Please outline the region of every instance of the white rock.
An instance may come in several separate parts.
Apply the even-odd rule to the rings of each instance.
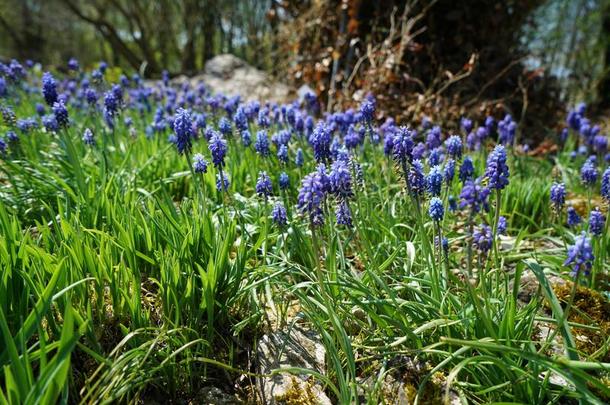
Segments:
[[[213,93],[222,93],[228,96],[240,95],[243,100],[273,101],[280,103],[289,101],[295,94],[290,87],[271,77],[266,73],[248,64],[234,55],[223,54],[210,59],[206,64],[203,74],[188,77],[183,75],[172,79],[172,83],[181,84],[186,81],[190,82],[193,87],[202,82]]]
[[[295,326],[290,329],[273,332],[265,335],[259,340],[257,350],[258,372],[262,374],[269,374],[275,370],[290,367],[298,367],[313,370],[325,374],[325,350],[317,332],[303,329],[299,326]],[[311,378],[309,374],[296,375],[291,373],[282,373],[267,377],[258,378],[257,387],[263,403],[268,404],[280,404],[287,393],[296,391],[303,394],[302,403],[331,404],[330,400],[323,391],[322,386]]]

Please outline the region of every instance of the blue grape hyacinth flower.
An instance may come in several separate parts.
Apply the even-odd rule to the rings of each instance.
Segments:
[[[602,235],[604,229],[605,223],[605,218],[601,211],[598,207],[591,211],[589,219],[589,232],[594,236],[598,237]]]
[[[280,228],[285,228],[288,223],[287,213],[286,209],[281,202],[277,202],[274,206],[272,210],[272,221]]]
[[[581,168],[580,174],[582,182],[585,186],[590,187],[594,185],[597,182],[598,174],[597,168],[593,159],[589,158],[585,162]]]
[[[82,138],[83,142],[87,145],[92,146],[94,146],[96,142],[92,131],[88,128],[87,127],[84,131]]]
[[[550,198],[551,204],[554,210],[558,212],[561,211],[565,203],[565,199],[566,195],[565,186],[563,183],[553,183],[550,189]]]
[[[485,175],[488,181],[488,188],[500,190],[506,187],[509,183],[509,169],[507,163],[507,158],[505,148],[501,145],[497,145],[488,157]]]
[[[272,194],[272,183],[270,178],[265,171],[261,171],[257,180],[256,187],[256,191],[258,195],[267,198]]]
[[[207,172],[208,162],[207,162],[202,154],[196,153],[193,157],[193,169],[195,173],[202,174]]]
[[[582,221],[581,217],[578,214],[574,208],[575,207],[569,206],[567,209],[567,222],[568,226],[573,227],[579,225]]]
[[[189,153],[192,147],[193,126],[190,114],[186,109],[179,108],[174,118],[173,125],[174,132],[176,136],[175,141],[176,146],[180,154]]]
[[[57,84],[53,76],[50,72],[45,72],[42,77],[42,92],[46,103],[51,107],[58,99]]]
[[[443,203],[441,199],[437,197],[433,197],[430,201],[429,208],[428,212],[431,219],[434,221],[438,222],[442,220],[444,215],[444,208]]]
[[[573,245],[568,247],[567,257],[564,263],[564,267],[570,265],[572,269],[571,273],[574,278],[577,275],[581,272],[586,276],[588,275],[592,267],[594,256],[590,239],[586,237],[585,231],[581,233],[581,235],[577,236]]]
[[[211,153],[212,157],[212,161],[216,168],[222,168],[225,164],[224,159],[226,155],[227,151],[227,145],[221,134],[213,130],[209,143],[208,147]]]
[[[324,219],[322,207],[326,192],[320,173],[318,171],[314,171],[303,178],[298,197],[298,208],[304,213],[308,215],[310,222],[312,226],[319,226],[324,223]]]

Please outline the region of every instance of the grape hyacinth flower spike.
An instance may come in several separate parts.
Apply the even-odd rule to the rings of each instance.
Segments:
[[[428,209],[429,215],[430,217],[433,221],[438,222],[442,221],[444,214],[444,210],[443,203],[441,199],[437,197],[433,197],[430,201],[429,210]]]
[[[198,153],[193,156],[193,169],[195,173],[202,174],[206,173],[207,171],[208,162],[205,159],[201,154]]]
[[[550,189],[550,199],[553,210],[557,213],[561,211],[565,203],[565,199],[566,195],[565,186],[563,183],[553,183]]]
[[[192,148],[192,144],[193,130],[192,121],[189,112],[186,110],[182,108],[178,109],[174,118],[173,127],[175,135],[175,143],[179,153],[182,154],[188,154]]]
[[[604,229],[605,223],[605,218],[598,206],[597,208],[591,211],[589,219],[589,232],[594,236],[598,237],[602,235]]]
[[[95,146],[95,139],[92,131],[88,128],[87,127],[84,131],[82,138],[83,141],[86,145],[91,146]]]
[[[260,196],[264,197],[266,201],[272,193],[272,184],[270,178],[265,171],[261,171],[257,180],[256,187],[256,193]]]
[[[308,216],[310,223],[312,227],[321,226],[324,222],[324,218],[322,206],[325,196],[325,187],[322,181],[321,175],[318,171],[314,171],[303,178],[298,197],[298,206],[299,210]]]
[[[572,269],[571,275],[576,278],[581,272],[586,276],[588,275],[592,267],[594,257],[590,239],[586,237],[584,230],[580,235],[575,238],[574,244],[568,247],[567,258],[564,263],[564,267],[570,265]]]
[[[288,224],[287,213],[286,209],[281,202],[277,202],[274,206],[272,210],[272,221],[281,229],[285,228]]]
[[[567,223],[569,227],[574,227],[578,225],[582,222],[581,218],[574,208],[575,207],[569,206],[567,209]]]

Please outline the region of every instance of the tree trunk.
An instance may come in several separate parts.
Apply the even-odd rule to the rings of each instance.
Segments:
[[[605,44],[604,64],[605,72],[604,78],[602,80],[599,87],[599,93],[600,107],[605,108],[610,108],[610,5],[608,5],[604,11],[603,16],[601,37]]]

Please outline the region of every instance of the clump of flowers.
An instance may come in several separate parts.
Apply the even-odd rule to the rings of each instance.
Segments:
[[[54,117],[59,128],[63,128],[68,126],[69,122],[68,111],[63,101],[59,101],[54,103],[52,109]]]
[[[209,147],[212,157],[212,161],[214,165],[218,168],[222,168],[225,164],[224,160],[227,150],[226,140],[224,140],[221,134],[215,131],[214,131],[210,139]]]
[[[258,195],[264,197],[266,200],[272,193],[272,183],[270,178],[266,172],[261,171],[257,180],[256,187],[256,191]]]
[[[192,147],[192,143],[193,131],[192,121],[189,112],[186,110],[182,108],[178,109],[174,118],[173,125],[175,136],[175,143],[178,150],[179,154],[189,153]]]
[[[491,249],[493,242],[493,235],[491,227],[485,224],[481,224],[473,233],[473,244],[477,250],[478,250],[483,254],[487,253]]]
[[[574,208],[575,207],[569,206],[567,210],[567,222],[568,226],[573,227],[578,226],[582,221],[581,217],[578,214]]]
[[[257,134],[255,142],[254,147],[257,153],[264,157],[266,157],[270,155],[269,141],[266,130],[262,130],[257,132]]]
[[[280,189],[283,190],[287,190],[290,186],[290,179],[287,173],[286,172],[282,172],[279,177],[279,181],[278,181]]]
[[[343,225],[347,227],[351,227],[353,226],[351,210],[346,200],[341,200],[337,206],[335,212],[336,219],[338,225]]]
[[[573,277],[577,276],[581,272],[586,276],[588,275],[592,267],[594,256],[590,239],[586,237],[585,231],[575,238],[574,244],[568,247],[567,258],[564,263],[564,267],[570,265],[572,269],[571,273]]]
[[[448,153],[451,156],[455,159],[461,158],[462,154],[462,141],[460,137],[456,135],[452,135],[445,142],[445,146]]]
[[[303,178],[298,197],[298,206],[299,210],[308,216],[311,225],[315,227],[324,224],[324,217],[322,207],[326,192],[322,178],[319,172],[315,171],[307,175]]]
[[[507,165],[507,159],[506,152],[503,146],[497,145],[488,157],[485,175],[488,181],[488,188],[500,190],[506,187],[509,182],[509,169]]]
[[[413,157],[412,153],[413,153],[414,142],[413,139],[413,132],[405,127],[399,127],[394,136],[392,142],[392,150],[395,161],[400,164],[403,165],[411,161]]]
[[[581,173],[581,179],[584,185],[590,187],[596,183],[598,175],[597,167],[596,167],[594,159],[589,158],[585,162],[581,168],[580,175]]]
[[[207,172],[207,169],[208,163],[205,159],[203,155],[202,155],[198,153],[193,156],[193,169],[195,173],[202,174]]]
[[[431,168],[430,172],[427,177],[427,190],[432,196],[436,196],[440,195],[443,181],[443,174],[440,166],[435,166]]]
[[[592,235],[597,237],[601,236],[604,228],[605,222],[605,218],[598,206],[597,208],[591,211],[589,219],[589,231]]]
[[[57,85],[55,80],[53,76],[50,72],[45,72],[42,77],[42,91],[45,101],[49,106],[53,106],[53,105],[58,99],[57,89]]]
[[[472,159],[468,156],[466,156],[463,161],[460,167],[459,172],[459,177],[462,182],[466,182],[468,180],[472,179],[474,176],[474,165]]]
[[[442,221],[444,214],[444,208],[443,203],[441,199],[437,197],[433,197],[430,201],[429,209],[428,212],[430,217],[433,221],[438,222]]]
[[[281,229],[285,228],[288,224],[287,213],[286,209],[281,202],[277,202],[274,206],[272,210],[272,221]]]
[[[88,128],[87,127],[84,131],[82,138],[83,142],[87,145],[92,146],[94,146],[96,142],[92,131]]]
[[[460,196],[460,208],[469,207],[472,215],[479,213],[483,209],[488,210],[489,208],[488,198],[490,193],[490,189],[481,185],[480,179],[475,180],[477,181],[467,180],[464,184]]]
[[[565,204],[565,199],[566,195],[565,186],[563,183],[553,183],[550,189],[550,198],[551,204],[555,212],[560,212]]]

